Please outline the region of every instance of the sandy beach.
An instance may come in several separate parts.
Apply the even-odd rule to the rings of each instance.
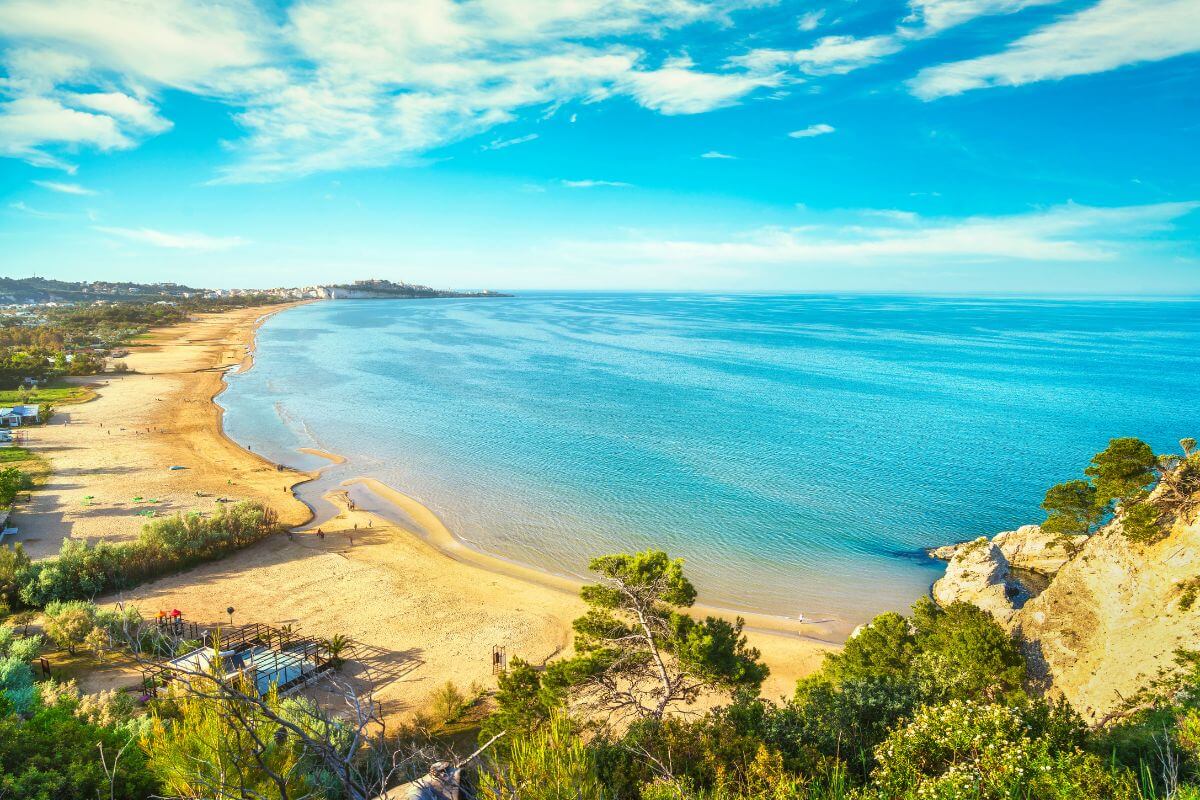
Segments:
[[[368,478],[356,481],[403,512],[392,519],[351,508],[346,485],[325,495],[338,509],[337,517],[321,523],[323,538],[304,528],[292,537],[277,537],[217,562],[142,586],[122,598],[151,615],[160,608],[180,608],[189,619],[218,621],[232,605],[236,621],[293,625],[302,632],[325,637],[339,632],[367,645],[374,674],[383,679],[378,696],[388,717],[421,710],[435,691],[450,680],[461,687],[495,685],[490,661],[493,644],[536,664],[570,650],[571,620],[583,611],[575,583],[467,549],[419,502]],[[99,396],[87,404],[65,407],[50,425],[30,432],[28,445],[51,462],[54,474],[15,520],[33,557],[53,555],[64,537],[125,539],[136,536],[148,510],[161,514],[214,507],[218,499],[254,499],[273,505],[289,525],[303,527],[311,512],[289,489],[316,474],[283,470],[231,442],[221,432],[220,409],[210,401],[221,390],[223,370],[239,365],[247,369],[256,325],[273,308],[231,312],[151,333],[126,361],[138,373],[92,380]],[[800,635],[799,629],[775,618],[749,618],[749,637],[772,669],[763,693],[771,699],[790,694],[797,678],[814,670],[832,645]],[[339,464],[341,455],[312,453]]]

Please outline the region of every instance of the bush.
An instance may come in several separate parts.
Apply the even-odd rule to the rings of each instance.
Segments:
[[[432,702],[432,711],[436,719],[443,725],[455,723],[465,712],[471,703],[470,699],[460,691],[453,682],[449,681],[435,693]]]
[[[820,678],[836,685],[858,682],[880,685],[908,684],[920,702],[937,702],[954,698],[963,699],[982,696],[990,699],[1023,697],[1024,660],[1016,644],[987,613],[972,605],[956,603],[942,609],[927,597],[914,604],[912,620],[891,612],[880,615],[848,641],[841,652],[828,655]]]
[[[517,736],[530,733],[548,721],[554,712],[565,704],[567,680],[561,674],[564,669],[561,662],[552,665],[542,672],[518,657],[514,657],[508,670],[498,676],[498,689],[495,695],[496,708],[481,725],[480,740],[486,741],[499,732],[506,731],[508,742]],[[503,748],[507,742],[503,740],[498,745]]]
[[[873,772],[869,796],[889,799],[916,797],[949,798],[968,797],[978,800],[1006,800],[1017,797],[1033,800],[1068,798],[1075,800],[1121,800],[1138,796],[1130,774],[1111,770],[1097,757],[1080,749],[1072,732],[1074,726],[1057,721],[1055,712],[1044,706],[1027,708],[953,700],[945,705],[921,709],[911,722],[893,732],[876,750],[879,767]]]
[[[76,647],[82,645],[96,625],[96,606],[85,601],[73,600],[71,601],[53,601],[46,606],[45,611],[46,620],[44,628],[48,636],[61,648],[67,649],[69,653],[74,653]]]
[[[503,760],[491,759],[480,773],[478,797],[482,800],[600,800],[608,795],[597,777],[595,755],[577,734],[568,718],[556,713],[546,725],[532,734],[511,743]]]
[[[92,546],[78,540],[68,539],[63,542],[58,557],[26,564],[18,573],[19,597],[27,606],[42,607],[54,601],[89,599],[104,593],[130,588],[146,580],[215,559],[260,540],[280,529],[275,511],[255,503],[240,503],[232,506],[223,506],[209,518],[194,514],[155,521],[146,525],[135,542],[115,545],[105,542]]]
[[[0,718],[0,797],[21,798],[25,800],[62,800],[66,798],[112,798],[116,800],[143,800],[158,793],[158,783],[147,770],[145,758],[136,746],[129,746],[129,736],[113,729],[95,726],[74,716],[68,708],[57,705],[37,707],[27,721],[13,714]],[[101,751],[111,769],[114,757],[125,747],[111,786],[101,761]]]
[[[986,612],[975,606],[964,603],[955,603],[942,608],[926,597],[913,606],[913,623],[918,654],[913,661],[913,678],[923,688],[921,693],[926,700],[939,701],[982,697],[986,699],[1016,701],[1024,697],[1023,683],[1026,677],[1025,661],[1016,643]]]
[[[31,562],[19,541],[11,546],[0,546],[0,603],[11,608],[15,606],[19,600],[19,592],[21,579]]]
[[[0,506],[8,507],[12,505],[20,491],[29,487],[30,483],[29,477],[17,467],[7,467],[0,470]]]
[[[151,770],[171,797],[265,798],[280,797],[283,793],[270,774],[281,776],[288,797],[321,798],[322,773],[317,767],[315,755],[308,751],[295,736],[277,736],[281,727],[257,706],[232,697],[213,698],[183,693],[174,702],[171,716],[155,713],[147,731],[139,740]],[[265,699],[275,714],[285,713],[277,695],[273,692]]]

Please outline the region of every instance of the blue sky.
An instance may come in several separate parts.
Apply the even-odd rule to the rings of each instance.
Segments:
[[[1200,2],[1190,0],[949,0],[789,2],[666,0],[308,0],[299,3],[159,0],[0,0],[0,274],[171,281],[204,286],[276,286],[380,276],[451,287],[1156,294],[1200,295]]]

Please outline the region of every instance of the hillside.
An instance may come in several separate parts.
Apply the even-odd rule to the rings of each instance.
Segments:
[[[329,299],[418,299],[441,298],[496,297],[510,297],[507,295],[492,291],[464,292],[433,288],[428,286],[394,282],[386,280],[360,280],[350,284],[332,285],[324,288]]]
[[[71,282],[37,277],[23,278],[0,277],[0,303],[19,304],[35,304],[51,302],[76,302],[101,300],[116,301],[141,301],[193,296],[203,291],[172,283],[141,284],[129,282]]]
[[[1200,493],[1193,485],[1199,458],[1195,454],[1171,470],[1143,502],[1127,505],[1091,535],[1062,536],[1034,525],[932,552],[949,561],[946,576],[934,584],[933,595],[941,605],[963,600],[988,612],[999,624],[1018,638],[1028,660],[1031,677],[1052,695],[1064,696],[1085,719],[1096,724],[1122,711],[1156,676],[1174,669],[1178,649],[1195,649],[1200,642],[1200,609],[1192,605],[1200,580],[1200,521],[1196,514]],[[1158,512],[1157,527],[1149,537],[1141,530],[1138,508],[1153,508]],[[1169,477],[1186,486],[1186,496],[1171,503]],[[1187,481],[1178,473],[1191,470]]]

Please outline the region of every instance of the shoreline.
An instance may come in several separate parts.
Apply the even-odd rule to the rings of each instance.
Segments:
[[[398,510],[416,523],[424,533],[414,532],[436,551],[448,558],[490,573],[506,576],[577,597],[580,589],[587,581],[507,558],[475,548],[454,534],[431,509],[413,497],[368,475],[359,474],[341,481],[343,487],[362,486],[384,503]],[[768,635],[802,639],[820,645],[840,646],[854,626],[842,620],[833,619],[810,622],[761,611],[732,609],[698,602],[689,609],[694,616],[714,616],[732,622],[739,618],[744,620],[746,630]],[[253,367],[257,348],[258,329],[271,317],[280,312],[319,301],[308,300],[285,305],[257,319],[248,334],[246,367],[222,376],[222,392],[230,386],[225,377],[229,374],[243,374]],[[319,479],[325,467],[309,472],[310,477],[293,485],[289,492],[309,508],[311,517],[293,528],[297,531],[312,525],[317,515],[311,505],[296,494],[297,487]],[[312,447],[297,447],[296,451],[328,460],[331,466],[344,465],[349,460],[343,455]],[[224,411],[221,407],[221,435],[248,454],[256,455],[224,432]],[[322,494],[322,499],[335,504],[336,489]],[[830,625],[830,631],[821,630],[820,625]],[[814,635],[812,628],[825,635]],[[211,399],[219,407],[215,401],[220,392]]]
[[[41,557],[52,554],[63,537],[125,541],[140,532],[145,506],[126,500],[133,493],[170,500],[153,507],[158,514],[214,510],[222,496],[260,501],[280,511],[280,520],[294,530],[308,527],[315,511],[307,503],[322,493],[322,537],[309,530],[267,539],[225,558],[152,581],[98,602],[133,604],[152,614],[156,608],[178,608],[197,621],[225,619],[225,607],[236,607],[238,621],[294,626],[315,636],[345,635],[368,646],[371,671],[387,676],[378,693],[388,718],[405,718],[425,707],[449,680],[460,687],[495,685],[490,656],[493,645],[535,664],[571,652],[571,622],[585,611],[576,582],[479,553],[455,537],[430,510],[403,495],[396,518],[353,508],[348,492],[368,490],[367,477],[326,471],[340,463],[341,455],[320,451],[308,453],[330,463],[309,472],[282,467],[237,443],[224,432],[224,411],[215,400],[228,385],[227,376],[253,366],[258,326],[290,305],[263,314],[231,312],[152,332],[149,342],[129,359],[139,372],[107,381],[97,399],[38,431],[39,448],[48,452],[55,470],[51,485],[35,494],[44,508],[40,525],[53,533]],[[796,679],[814,671],[836,644],[804,635],[786,621],[747,618],[746,637],[772,670],[762,692],[769,699],[792,694]],[[311,485],[323,476],[330,484]],[[739,615],[710,610],[728,618]]]
[[[432,547],[447,557],[486,571],[505,575],[576,596],[587,581],[562,575],[476,549],[455,535],[432,510],[414,498],[372,477],[359,475],[342,481],[340,485],[345,487],[362,486],[381,501],[399,510],[418,525],[425,535],[417,534]],[[841,645],[838,641],[807,633],[802,629],[814,627],[819,623],[806,623],[780,615],[724,608],[698,602],[688,609],[693,616],[712,616],[733,621],[737,618],[743,618],[747,630],[769,635],[786,636],[829,645]],[[346,461],[345,457],[323,454],[340,464]],[[322,451],[303,450],[316,454]],[[325,494],[327,499],[336,491]]]

